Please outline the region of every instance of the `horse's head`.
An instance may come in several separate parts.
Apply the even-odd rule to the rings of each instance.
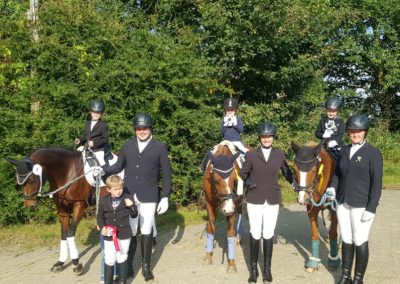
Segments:
[[[235,211],[234,196],[234,192],[235,182],[237,178],[235,161],[238,157],[239,153],[234,154],[233,156],[227,146],[219,146],[215,154],[208,153],[211,163],[210,168],[211,193],[214,199],[222,211],[224,215],[228,216],[232,215]]]
[[[291,144],[292,148],[295,153],[294,163],[293,167],[295,175],[295,190],[298,191],[298,202],[304,205],[313,193],[317,185],[319,180],[320,171],[320,159],[319,155],[322,145],[321,143],[317,145],[316,144],[308,146],[300,146],[292,141]]]
[[[5,159],[16,167],[16,176],[17,184],[23,186],[24,194],[24,205],[28,207],[37,207],[37,196],[39,192],[40,184],[40,180],[34,172],[37,168],[36,168],[34,163],[29,157],[25,157],[21,160],[17,160],[10,158]]]

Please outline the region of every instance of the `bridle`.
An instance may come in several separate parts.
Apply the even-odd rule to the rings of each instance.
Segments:
[[[229,193],[225,194],[220,194],[216,189],[214,178],[214,176],[215,172],[221,174],[229,174],[235,169],[234,165],[230,168],[228,170],[224,170],[216,168],[212,163],[210,166],[211,183],[212,182],[214,186],[213,189],[215,197],[218,201],[222,202],[226,201],[230,199],[233,199],[234,195],[233,190]]]
[[[299,169],[304,168],[312,169],[315,165],[316,166],[318,170],[313,180],[310,184],[304,186],[300,186],[296,180],[296,179],[293,180],[295,189],[297,192],[302,191],[304,191],[310,195],[312,195],[315,190],[315,186],[319,183],[322,170],[323,166],[320,162],[320,160],[319,156],[318,156],[314,158],[314,159],[306,161],[300,161],[295,159],[295,163]],[[301,165],[301,167],[300,167],[297,165]]]

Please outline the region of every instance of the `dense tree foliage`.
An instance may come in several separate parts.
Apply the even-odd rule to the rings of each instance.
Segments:
[[[41,146],[56,145],[71,148],[73,139],[81,134],[84,120],[88,118],[88,106],[91,99],[98,98],[106,103],[105,120],[109,123],[111,144],[116,151],[132,136],[132,118],[137,111],[146,111],[155,119],[154,136],[168,145],[174,172],[173,203],[184,204],[195,201],[201,189],[201,176],[197,167],[207,150],[221,139],[219,128],[223,99],[231,95],[239,98],[241,103],[239,111],[245,122],[244,142],[254,146],[258,143],[254,131],[257,124],[266,120],[273,121],[279,128],[278,146],[288,152],[291,139],[305,140],[314,139],[314,128],[323,111],[321,104],[328,96],[339,95],[347,100],[342,116],[361,110],[374,116],[379,135],[370,136],[387,148],[386,158],[399,159],[394,140],[389,144],[379,138],[390,130],[393,137],[397,137],[400,75],[399,49],[400,11],[399,1],[385,1],[251,0],[194,1],[190,0],[134,1],[90,0],[40,1],[38,24],[34,27],[27,17],[29,0],[0,0],[0,157],[21,157]],[[21,190],[14,183],[12,167],[2,159],[0,163],[0,179],[2,183],[0,194],[0,223],[20,222],[32,217],[34,213],[22,209]],[[34,41],[31,36],[35,27],[40,39]],[[43,220],[51,218],[43,213],[37,217]]]

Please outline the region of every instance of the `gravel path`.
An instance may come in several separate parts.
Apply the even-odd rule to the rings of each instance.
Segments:
[[[214,253],[214,265],[204,265],[202,261],[205,251],[205,239],[201,237],[204,225],[194,225],[186,227],[178,228],[174,231],[160,233],[156,249],[152,261],[155,283],[231,283],[247,283],[248,273],[248,233],[244,235],[242,247],[236,246],[237,267],[238,273],[226,273],[226,261],[222,264],[222,248],[225,244],[224,235],[224,225],[220,226],[216,237],[217,243]],[[276,231],[277,236],[273,256],[272,271],[275,283],[335,283],[340,275],[340,271],[331,271],[326,268],[327,262],[327,243],[321,242],[321,254],[322,264],[318,271],[311,273],[305,272],[303,266],[310,252],[310,231],[305,207],[294,204],[281,208]],[[0,279],[0,283],[99,283],[100,258],[98,246],[79,248],[81,253],[81,259],[84,265],[84,273],[80,276],[73,275],[71,263],[60,273],[52,273],[49,269],[56,261],[58,257],[58,248],[52,247],[36,249],[31,251],[22,251],[17,248],[0,250],[0,256],[2,275]],[[400,190],[384,190],[370,237],[370,257],[369,264],[365,277],[365,283],[400,283],[398,273],[400,269]],[[139,271],[139,275],[133,279],[129,279],[128,283],[145,283],[139,269],[138,251],[135,258],[135,272]],[[321,235],[326,235],[326,229],[320,224]],[[248,223],[245,221],[245,231],[248,231]],[[262,282],[260,277],[258,283]]]

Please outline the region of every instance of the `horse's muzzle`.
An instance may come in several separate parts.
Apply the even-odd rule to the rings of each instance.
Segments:
[[[32,210],[37,208],[38,204],[37,200],[30,199],[28,200],[24,200],[24,206],[30,209],[32,209]]]

